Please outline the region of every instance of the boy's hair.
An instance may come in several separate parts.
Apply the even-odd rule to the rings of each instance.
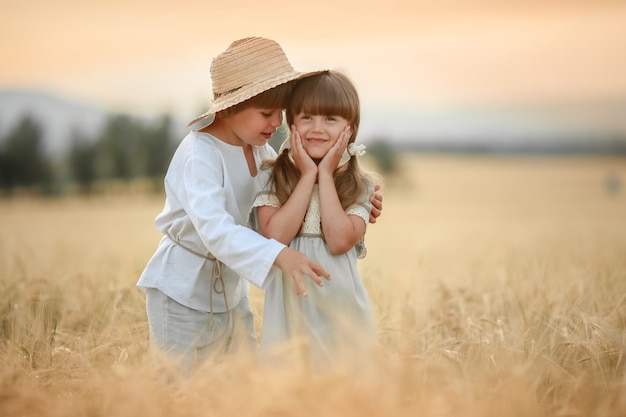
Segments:
[[[293,82],[287,82],[287,83],[279,85],[273,88],[235,105],[227,108],[217,113],[215,117],[222,118],[229,117],[249,108],[253,107],[265,109],[285,109],[288,103],[293,87]]]
[[[286,111],[286,116],[288,127],[292,124],[295,116],[303,111],[308,114],[317,115],[341,116],[349,122],[352,132],[349,143],[355,142],[360,120],[360,103],[358,93],[354,85],[346,75],[336,71],[326,71],[300,80],[295,83]],[[366,192],[371,181],[371,176],[360,167],[357,156],[352,156],[347,162],[338,166],[334,173],[334,181],[341,204],[344,210],[358,202],[362,195]],[[274,167],[270,180],[273,184],[275,192],[280,204],[284,204],[291,194],[301,175],[289,153],[287,148],[278,155],[276,159],[263,164],[262,168]]]

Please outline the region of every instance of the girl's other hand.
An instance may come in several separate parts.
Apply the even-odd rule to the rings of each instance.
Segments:
[[[318,169],[332,175],[338,166],[347,147],[348,141],[351,136],[351,129],[348,124],[341,132],[318,166]]]

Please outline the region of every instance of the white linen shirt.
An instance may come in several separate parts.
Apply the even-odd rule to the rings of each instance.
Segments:
[[[241,146],[230,145],[207,133],[191,131],[183,140],[174,154],[165,178],[166,201],[163,210],[155,219],[155,227],[164,235],[136,285],[141,288],[156,288],[178,302],[190,308],[203,311],[224,312],[235,307],[248,294],[249,282],[264,290],[274,274],[273,263],[285,245],[275,240],[266,238],[246,227],[249,213],[257,191]],[[222,289],[211,288],[213,262],[195,254],[171,240],[177,239],[182,245],[199,253],[209,253],[224,263],[223,278],[226,294],[217,293]],[[252,146],[257,169],[263,159],[276,157],[275,151],[267,144],[259,147]]]

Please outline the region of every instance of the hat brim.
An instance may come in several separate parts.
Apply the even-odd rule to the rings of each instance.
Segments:
[[[187,127],[211,117],[218,112],[243,102],[255,96],[285,83],[318,74],[327,70],[318,70],[309,72],[298,72],[294,71],[261,83],[243,87],[234,92],[218,97],[212,104],[210,109],[189,122]],[[208,123],[211,124],[213,120]]]

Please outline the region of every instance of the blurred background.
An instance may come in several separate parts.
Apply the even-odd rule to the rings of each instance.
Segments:
[[[622,0],[444,0],[436,2],[422,0],[293,2],[240,0],[236,2],[201,1],[61,0],[55,2],[0,0],[0,187],[6,195],[23,189],[53,194],[75,189],[90,193],[99,180],[156,179],[160,183],[173,149],[185,134],[185,124],[208,108],[212,95],[209,69],[211,60],[237,38],[262,35],[280,42],[296,70],[342,69],[357,83],[362,99],[362,124],[359,139],[370,146],[369,154],[383,161],[398,152],[497,154],[579,154],[626,155],[626,3]]]

